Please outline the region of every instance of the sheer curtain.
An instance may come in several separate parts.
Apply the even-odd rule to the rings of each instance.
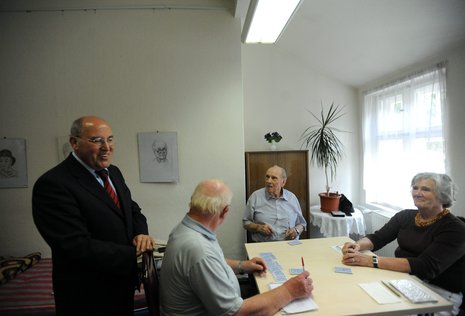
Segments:
[[[433,68],[412,75],[396,82],[365,93],[363,113],[363,137],[364,155],[363,182],[366,202],[392,206],[400,209],[409,207],[413,207],[410,191],[410,181],[417,172],[445,172],[445,144],[443,134],[443,110],[446,103],[446,94],[445,79],[446,71],[445,64],[441,63]]]

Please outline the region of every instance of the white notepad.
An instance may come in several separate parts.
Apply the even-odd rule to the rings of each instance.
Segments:
[[[310,296],[309,298],[307,298],[297,299],[291,302],[287,305],[282,308],[282,312],[286,314],[291,314],[300,313],[308,311],[317,310],[318,306]],[[273,289],[283,284],[281,283],[272,283],[268,285],[270,289]]]
[[[362,283],[358,285],[363,289],[379,304],[388,304],[401,302],[401,298],[395,294],[384,285],[380,282],[374,282],[370,283]]]

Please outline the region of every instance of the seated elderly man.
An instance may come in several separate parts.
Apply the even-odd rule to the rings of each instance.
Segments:
[[[248,199],[243,218],[243,227],[250,233],[252,241],[258,242],[284,240],[294,239],[298,239],[300,234],[304,231],[307,224],[303,216],[299,202],[296,196],[291,192],[284,188],[287,179],[287,175],[285,169],[276,165],[268,169],[265,176],[265,187],[253,192]]]
[[[313,289],[312,281],[307,270],[292,278],[273,290],[245,299],[241,298],[239,283],[234,273],[250,272],[266,273],[266,265],[260,257],[245,261],[226,259],[218,243],[215,232],[225,220],[230,208],[232,193],[227,185],[220,180],[211,179],[201,182],[196,188],[191,197],[190,207],[182,222],[175,227],[171,233],[167,245],[160,274],[161,313],[166,316],[175,315],[203,316],[208,315],[273,315],[294,299],[308,297]]]

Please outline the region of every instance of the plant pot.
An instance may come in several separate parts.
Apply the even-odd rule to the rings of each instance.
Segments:
[[[329,193],[329,195],[325,192],[319,194],[320,200],[320,209],[324,212],[328,212],[335,211],[339,209],[340,194],[336,193]]]

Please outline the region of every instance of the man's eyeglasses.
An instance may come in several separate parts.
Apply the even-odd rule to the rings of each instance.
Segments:
[[[97,145],[103,146],[106,144],[108,144],[110,146],[114,145],[114,138],[115,137],[111,136],[106,139],[102,137],[95,137],[87,138],[87,141]],[[86,139],[79,136],[73,136],[77,138]]]

